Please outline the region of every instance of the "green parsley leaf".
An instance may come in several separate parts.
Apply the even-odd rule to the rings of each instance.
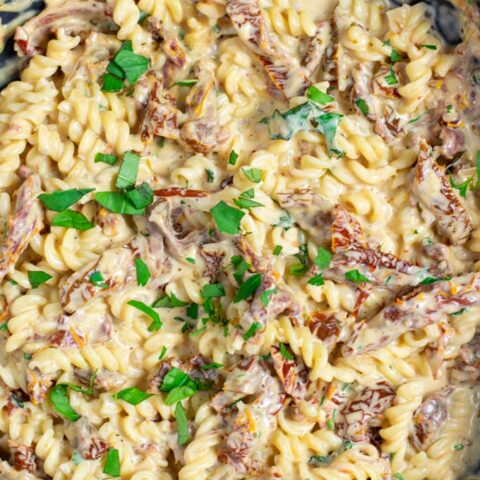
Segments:
[[[141,390],[136,387],[131,387],[122,390],[114,394],[112,398],[122,400],[132,405],[137,405],[145,400],[149,398],[154,395],[145,392]]]
[[[186,257],[186,259],[185,260],[190,263],[193,264],[195,264],[196,263],[194,258],[190,257]]]
[[[105,163],[110,165],[114,165],[116,163],[117,159],[116,155],[111,154],[97,153],[95,157],[95,163],[99,163],[100,162]]]
[[[332,416],[328,419],[326,423],[327,427],[329,430],[334,431],[335,429],[335,421],[337,414],[337,409],[334,409],[332,413]]]
[[[356,98],[355,103],[358,108],[364,116],[368,116],[369,114],[369,107],[367,103],[364,99],[360,98]]]
[[[429,276],[422,280],[417,286],[429,285],[435,283],[439,281],[443,281],[445,279],[441,278],[433,277]]]
[[[8,331],[8,322],[4,322],[0,324],[0,331]]]
[[[187,443],[189,439],[188,421],[185,410],[181,403],[178,402],[175,409],[175,415],[177,423],[178,443],[179,445],[183,445]]]
[[[404,480],[403,474],[402,476],[401,474],[397,472],[398,473],[393,474],[393,478],[397,480]]]
[[[243,339],[246,341],[247,341],[257,333],[257,331],[261,330],[262,328],[262,324],[258,322],[254,322],[243,335]]]
[[[198,311],[199,307],[198,304],[193,303],[189,305],[186,310],[186,313],[188,317],[194,320],[198,319]]]
[[[205,370],[203,371],[209,370],[222,368],[224,366],[221,364],[216,362],[212,362],[212,363],[207,364],[200,367],[200,370]]]
[[[308,463],[311,464],[317,463],[325,465],[329,465],[331,462],[331,458],[328,456],[316,455],[314,455],[309,458]]]
[[[90,275],[89,280],[92,284],[100,288],[104,289],[109,288],[105,281],[101,272],[97,271],[95,272],[94,272]]]
[[[84,460],[82,456],[76,451],[74,451],[71,459],[75,465],[78,465]]]
[[[143,208],[138,209],[134,207],[123,193],[119,192],[98,192],[95,196],[95,200],[101,205],[108,210],[114,213],[124,214],[131,215],[142,215],[145,213],[145,209]]]
[[[254,196],[254,191],[253,189],[249,189],[241,194],[238,200],[236,199],[233,200],[233,201],[237,207],[248,209],[258,207],[263,207],[264,205],[260,203],[253,200],[252,199]]]
[[[460,194],[463,198],[466,198],[468,190],[469,185],[473,182],[473,177],[468,178],[466,181],[460,184],[456,184],[452,176],[450,174],[449,178],[450,184],[453,188],[458,190]]]
[[[160,330],[163,324],[158,313],[154,309],[147,305],[143,302],[135,300],[127,301],[127,304],[141,311],[147,315],[152,319],[152,322],[148,328],[149,332]]]
[[[127,189],[134,186],[135,184],[139,166],[140,156],[131,152],[126,152],[123,157],[122,161],[116,181],[115,185],[117,189]]]
[[[454,444],[454,448],[456,451],[460,451],[464,449],[465,448],[464,444],[460,443],[455,445]]]
[[[215,284],[207,284],[202,287],[200,293],[201,297],[205,299],[225,296],[225,291],[223,285],[219,283]]]
[[[233,150],[230,153],[228,163],[231,165],[235,165],[238,158],[238,153]]]
[[[167,396],[165,400],[165,405],[172,405],[175,403],[191,397],[198,392],[197,388],[192,388],[189,386],[180,386],[182,387],[177,387],[171,390]]]
[[[207,177],[207,182],[210,183],[214,183],[215,181],[215,174],[213,170],[209,169],[205,169],[205,170]]]
[[[324,285],[324,279],[322,274],[321,273],[309,279],[307,283],[314,286],[320,286]]]
[[[233,275],[239,286],[242,282],[245,274],[249,269],[251,265],[245,261],[242,257],[238,256],[233,256],[231,260],[234,267],[235,267],[235,271]]]
[[[24,353],[23,356],[24,360],[28,361],[32,359],[33,358],[32,354],[28,353]]]
[[[91,229],[96,226],[86,218],[82,213],[71,210],[66,210],[53,217],[51,224],[53,226],[58,226],[68,228],[72,228],[76,229],[80,231],[85,231]]]
[[[454,316],[458,316],[466,312],[467,311],[467,307],[466,309],[465,307],[457,311],[450,314],[450,315]]]
[[[408,121],[408,124],[412,124],[416,122],[424,116],[427,112],[424,112],[422,113],[416,117]]]
[[[309,86],[307,89],[307,97],[317,103],[321,105],[325,105],[334,101],[335,101],[335,98],[321,91],[317,88],[314,86]]]
[[[274,248],[273,253],[273,255],[278,256],[282,252],[283,248],[284,247],[280,245],[276,245]]]
[[[305,264],[301,263],[297,263],[290,266],[289,271],[290,274],[297,277],[301,277],[304,276],[307,270],[307,266]]]
[[[125,196],[135,208],[139,209],[143,209],[150,205],[153,201],[154,197],[154,193],[149,184],[144,181],[142,184],[127,192],[125,192]]]
[[[158,358],[158,360],[162,360],[167,352],[167,348],[164,346],[162,346],[162,349],[160,354]]]
[[[268,303],[269,305],[271,295],[272,295],[278,291],[278,290],[276,287],[265,291],[261,293],[260,298],[261,301],[264,306],[268,306]]]
[[[234,298],[233,303],[237,303],[250,297],[260,286],[262,282],[262,275],[258,273],[251,276],[241,285]]]
[[[102,91],[113,93],[118,92],[122,90],[124,85],[124,81],[116,76],[109,73],[108,73],[103,76],[103,82]]]
[[[317,255],[315,259],[314,260],[315,265],[317,265],[322,270],[327,268],[331,262],[332,256],[330,252],[324,248],[320,246],[317,251]]]
[[[137,284],[140,286],[145,286],[148,282],[150,278],[150,273],[147,265],[142,259],[138,258],[135,259],[136,276]]]
[[[240,223],[245,214],[244,212],[235,208],[231,207],[222,200],[218,203],[211,209],[211,213],[213,217],[217,227],[220,232],[229,234],[234,235],[240,233]]]
[[[148,18],[150,15],[150,13],[144,11],[140,11],[139,19],[138,20],[138,24],[142,24],[146,18]]]
[[[273,225],[274,226],[278,226],[283,227],[286,231],[294,226],[294,222],[292,218],[288,215],[283,215],[279,217],[278,223]]]
[[[216,24],[211,27],[213,31],[217,34],[220,34],[221,30],[220,26],[217,24]]]
[[[257,168],[252,168],[248,169],[242,168],[243,173],[244,173],[248,180],[249,180],[254,183],[259,183],[262,179],[262,170]]]
[[[186,80],[177,81],[172,84],[171,87],[176,86],[189,87],[194,86],[197,82],[198,84],[198,79],[184,79]]]
[[[396,50],[392,48],[391,54],[390,55],[390,59],[392,63],[395,63],[401,60],[402,60],[402,55]]]
[[[32,288],[34,289],[46,282],[52,278],[52,276],[45,272],[41,271],[27,271],[29,281]]]
[[[77,421],[81,417],[73,408],[70,403],[69,398],[67,394],[67,390],[68,386],[65,384],[57,384],[50,390],[49,395],[49,400],[52,405],[57,412],[64,417],[73,422]]]
[[[122,79],[126,78],[130,85],[134,85],[140,77],[148,68],[149,61],[147,57],[133,53],[131,41],[125,41],[110,63],[107,68],[108,72]]]
[[[399,83],[397,78],[395,72],[391,66],[389,73],[389,74],[384,77],[388,85],[392,85],[397,84]]]
[[[429,44],[425,44],[420,46],[423,48],[426,48],[432,50],[436,50],[438,49],[436,45]]]
[[[88,388],[85,388],[69,383],[67,385],[70,389],[84,394],[92,396],[94,392],[93,393],[93,389],[94,383],[98,373],[98,369],[96,369],[91,375],[89,380],[89,384]]]
[[[103,469],[103,473],[104,473],[113,477],[121,477],[121,471],[119,451],[114,448],[109,448],[107,453],[107,457]]]
[[[288,349],[286,345],[282,342],[279,345],[281,355],[287,360],[291,361],[294,360],[294,356]]]
[[[356,269],[355,270],[351,270],[345,273],[345,278],[357,284],[364,282],[370,283],[370,280],[362,274]]]
[[[86,188],[84,189],[72,189],[61,191],[56,191],[49,193],[44,193],[38,196],[40,200],[47,209],[54,211],[61,212],[65,210],[82,198],[83,196],[92,191],[96,189],[92,188]]]
[[[289,140],[299,131],[307,129],[309,126],[309,118],[313,110],[315,103],[308,101],[282,113],[276,109],[270,118],[264,118],[259,122],[268,125],[270,137],[273,140],[278,139]],[[319,110],[318,105],[315,109]]]

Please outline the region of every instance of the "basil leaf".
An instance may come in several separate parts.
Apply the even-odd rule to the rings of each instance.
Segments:
[[[103,76],[103,82],[102,91],[113,93],[121,91],[123,88],[124,84],[123,80],[109,73],[108,73]]]
[[[162,346],[162,349],[160,354],[158,358],[158,360],[162,360],[167,352],[167,348],[164,346]]]
[[[254,322],[243,335],[243,339],[246,341],[248,340],[256,334],[256,332],[262,329],[262,324],[258,322]]]
[[[142,55],[136,54],[132,51],[131,42],[127,40],[122,46],[106,69],[111,73],[121,78],[126,78],[130,85],[134,85],[140,77],[148,68],[149,63],[148,58]],[[123,76],[119,73],[122,72]]]
[[[225,292],[224,288],[222,284],[218,283],[219,284],[207,284],[203,286],[200,292],[201,297],[205,299],[225,296]]]
[[[155,308],[170,308],[183,307],[188,305],[188,303],[180,300],[172,293],[170,296],[166,295],[155,301],[153,305],[151,305]]]
[[[242,170],[245,175],[250,181],[254,183],[258,183],[261,181],[262,177],[262,170],[257,168],[251,168],[247,170],[247,169],[243,168]]]
[[[52,278],[52,276],[45,272],[41,271],[27,271],[29,281],[32,289],[34,289],[46,282]]]
[[[95,163],[99,163],[100,162],[105,163],[109,165],[113,165],[116,163],[117,159],[116,155],[111,154],[97,153],[95,157]]]
[[[265,291],[261,293],[260,298],[261,301],[264,306],[268,306],[268,305],[270,301],[270,296],[277,292],[278,290],[276,287]]]
[[[167,396],[165,400],[165,405],[171,405],[175,403],[191,397],[192,396],[197,393],[198,390],[189,386],[180,386],[182,387],[177,387],[171,390]]]
[[[101,272],[97,271],[91,274],[89,278],[89,281],[96,286],[103,289],[108,288],[109,288],[105,281]]]
[[[149,184],[144,181],[141,185],[125,193],[126,198],[131,202],[134,207],[138,209],[142,209],[148,207],[153,201],[154,197],[154,193]]]
[[[117,189],[127,189],[135,185],[138,169],[140,158],[140,156],[135,154],[131,152],[126,152],[123,157],[119,172],[116,181],[115,185]]]
[[[389,74],[384,77],[388,85],[392,85],[397,84],[399,83],[397,78],[395,72],[391,66],[389,73]]]
[[[110,448],[107,453],[107,457],[103,469],[103,473],[104,473],[113,477],[121,477],[120,459],[119,452],[116,448]]]
[[[279,346],[281,355],[287,360],[291,361],[294,360],[294,356],[288,349],[286,345],[285,345],[282,341]]]
[[[456,184],[452,176],[450,174],[449,178],[450,184],[453,188],[458,190],[460,195],[464,198],[468,197],[467,196],[468,189],[469,185],[473,182],[473,177],[471,177],[461,184]]]
[[[66,210],[53,217],[51,224],[53,226],[59,226],[67,228],[72,228],[76,229],[80,231],[85,231],[91,229],[96,226],[86,218],[82,213],[71,210]]]
[[[144,208],[139,209],[135,208],[121,192],[98,192],[95,196],[95,200],[101,205],[108,210],[114,213],[124,214],[131,215],[142,215],[146,212]]]
[[[324,248],[320,246],[317,251],[317,255],[315,259],[314,258],[314,262],[319,268],[323,269],[326,269],[329,265],[331,261],[332,256],[330,252]]]
[[[218,369],[223,367],[223,365],[219,363],[215,362],[212,362],[212,363],[207,364],[200,367],[200,370],[206,371],[207,370]]]
[[[368,116],[369,114],[369,108],[367,103],[364,99],[360,98],[359,97],[356,101],[355,99],[355,103],[358,108],[364,116]]]
[[[147,264],[141,259],[136,257],[135,262],[136,274],[137,284],[140,286],[145,286],[148,282],[150,278],[150,273]]]
[[[128,305],[130,305],[148,315],[152,320],[152,322],[148,328],[149,332],[160,330],[163,324],[158,313],[150,307],[143,302],[135,300],[132,300],[127,302]]]
[[[251,276],[241,285],[234,298],[233,303],[237,303],[250,297],[260,286],[262,282],[262,275],[258,273]]]
[[[323,134],[325,138],[328,151],[334,153],[338,155],[342,153],[341,151],[335,148],[334,144],[338,126],[340,122],[344,115],[337,113],[323,113],[315,117],[316,124],[316,130]]]
[[[315,86],[311,86],[307,88],[307,97],[312,100],[321,105],[325,105],[334,101],[336,99],[335,98],[321,91],[317,88]]]
[[[131,387],[122,390],[114,394],[113,393],[113,398],[122,400],[132,405],[137,405],[145,400],[149,398],[154,395],[145,392],[141,390],[136,387]]]
[[[324,279],[322,274],[319,274],[309,279],[307,283],[314,286],[320,286],[324,285]]]
[[[283,248],[284,247],[280,245],[276,245],[273,251],[273,255],[278,256],[282,252]]]
[[[229,234],[234,235],[240,233],[240,223],[245,214],[244,212],[235,208],[231,207],[222,200],[210,210],[215,222],[217,227],[220,232]]]
[[[184,386],[187,386],[193,389],[197,388],[196,387],[196,383],[192,380],[188,374],[181,370],[175,367],[173,367],[168,371],[163,380],[160,390],[163,392],[171,392],[173,389]]]
[[[50,390],[49,395],[49,400],[52,405],[58,413],[69,420],[73,422],[77,421],[81,417],[71,406],[69,398],[67,394],[67,388],[68,388],[66,384],[57,384]]]
[[[171,87],[176,86],[180,86],[189,87],[195,85],[197,82],[198,84],[198,79],[184,79],[186,80],[177,81],[172,84]]]
[[[357,284],[359,284],[363,282],[367,282],[370,283],[370,280],[362,274],[356,269],[352,270],[345,273],[345,278]]]
[[[238,153],[233,150],[230,153],[228,163],[231,165],[235,165],[238,158]]]
[[[189,438],[188,421],[185,410],[181,403],[178,402],[175,409],[175,414],[177,423],[178,441],[178,445],[183,445],[187,443]]]
[[[282,113],[276,109],[271,117],[262,119],[260,123],[267,124],[271,140],[272,139],[277,139],[290,140],[299,130],[305,130],[308,125],[308,120],[313,108],[311,102],[306,102]]]
[[[72,189],[61,191],[57,191],[49,193],[44,193],[38,196],[40,200],[47,209],[54,211],[61,212],[65,210],[82,198],[83,196],[92,191],[96,189],[92,188],[86,188],[84,189]]]

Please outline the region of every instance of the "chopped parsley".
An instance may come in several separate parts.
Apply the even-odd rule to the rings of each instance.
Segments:
[[[356,98],[355,103],[358,108],[364,116],[368,116],[369,114],[369,107],[367,103],[364,99],[360,98]]]
[[[240,234],[240,223],[245,214],[244,212],[228,205],[222,200],[210,210],[213,217],[217,227],[220,232],[225,233],[232,235]]]
[[[286,345],[282,342],[279,345],[281,355],[287,360],[292,361],[294,360],[294,356],[289,350]]]
[[[257,168],[252,168],[248,169],[242,168],[242,170],[244,174],[247,178],[249,180],[253,183],[258,183],[261,181],[262,177],[262,170]]]
[[[131,387],[120,391],[114,394],[112,398],[122,400],[132,405],[137,405],[145,400],[149,398],[154,395],[145,392],[141,390],[136,387]]]
[[[255,292],[260,286],[262,282],[262,276],[259,272],[249,277],[246,281],[242,283],[234,298],[233,303],[237,303],[248,298],[255,293]]]
[[[45,272],[38,270],[40,271],[27,271],[29,281],[32,288],[34,289],[46,282],[52,278],[52,276]]]
[[[335,101],[335,98],[321,91],[317,88],[314,86],[309,86],[307,89],[307,97],[317,103],[321,105],[325,105],[334,101]]]
[[[243,335],[243,339],[246,341],[247,341],[255,335],[258,331],[262,329],[262,324],[258,322],[254,322]]]
[[[135,260],[136,276],[137,284],[140,286],[145,286],[148,282],[150,278],[150,273],[147,264],[140,258],[136,258]]]
[[[370,283],[370,280],[362,274],[356,269],[349,271],[345,273],[345,278],[357,284],[361,283],[366,282]]]
[[[98,271],[95,271],[90,275],[89,280],[92,284],[100,288],[104,289],[108,288],[108,286],[103,277],[102,273]]]
[[[151,307],[147,305],[143,302],[135,300],[131,300],[126,303],[144,313],[152,319],[152,321],[148,328],[149,332],[160,330],[163,324],[158,313]]]

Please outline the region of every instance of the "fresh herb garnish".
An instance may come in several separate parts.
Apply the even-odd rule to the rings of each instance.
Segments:
[[[215,362],[213,362],[208,364],[207,364],[200,367],[200,369],[205,371],[207,370],[218,369],[223,367],[223,365],[219,363]]]
[[[202,287],[200,293],[201,297],[205,299],[220,297],[225,296],[225,291],[223,285],[219,283],[215,284],[207,284]]]
[[[136,276],[137,284],[140,286],[145,286],[148,282],[150,278],[150,273],[147,265],[142,259],[138,258],[135,259]]]
[[[362,274],[356,269],[355,270],[351,270],[345,273],[345,278],[357,284],[359,284],[363,282],[367,282],[370,283],[370,280]]]
[[[101,272],[97,271],[95,272],[94,272],[90,275],[89,280],[92,284],[100,288],[104,289],[108,288],[108,286],[105,281]]]
[[[428,285],[441,281],[449,280],[452,277],[448,277],[442,278],[428,276],[417,285],[418,286]]]
[[[158,313],[154,309],[147,305],[143,302],[135,300],[127,301],[127,304],[141,311],[151,318],[153,322],[149,325],[148,330],[149,332],[160,330],[163,324]]]
[[[103,473],[104,473],[113,477],[121,477],[120,459],[119,452],[116,448],[109,448],[107,453],[107,457],[103,469]]]
[[[390,61],[391,59],[392,64],[397,62],[401,60],[402,59],[402,55],[396,50],[392,48],[390,56]]]
[[[146,12],[141,10],[140,13],[138,21],[138,24],[142,24],[146,18],[148,18],[150,15],[150,13]]]
[[[185,410],[181,403],[178,402],[175,409],[175,415],[177,423],[178,443],[179,445],[183,445],[187,443],[189,438],[188,421]]]
[[[450,184],[453,188],[458,190],[460,195],[464,198],[466,198],[468,190],[469,185],[473,182],[473,177],[468,178],[466,181],[460,184],[456,184],[452,176],[450,174],[449,178]]]
[[[157,308],[171,308],[184,307],[188,305],[188,303],[181,300],[173,293],[169,294],[171,295],[166,295],[157,300],[153,303],[152,307]]]
[[[163,380],[160,390],[168,393],[177,388],[185,386],[195,389],[197,386],[194,380],[192,380],[188,374],[181,370],[175,367],[173,367],[168,371]]]
[[[238,208],[243,208],[248,209],[258,207],[263,207],[264,205],[256,201],[252,200],[254,197],[254,189],[249,189],[241,194],[238,199],[234,199],[233,201]]]
[[[467,311],[467,308],[465,307],[457,311],[450,314],[450,315],[454,316],[458,316],[461,315]]]
[[[460,451],[464,449],[465,448],[464,444],[460,443],[455,445],[454,444],[454,448],[456,451]]]
[[[252,168],[248,169],[242,168],[242,170],[244,174],[247,178],[249,180],[253,183],[258,183],[261,181],[262,177],[262,170],[257,168]]]
[[[240,233],[240,223],[245,214],[244,212],[233,207],[231,207],[222,200],[210,210],[213,217],[217,227],[220,232],[229,234],[234,235]]]
[[[108,210],[114,213],[124,214],[131,215],[142,215],[145,213],[145,209],[143,208],[138,209],[133,206],[123,193],[119,192],[98,192],[95,196],[95,200],[101,205]]]
[[[317,255],[315,259],[314,260],[315,265],[317,265],[322,270],[327,268],[331,262],[332,256],[330,252],[324,248],[320,246],[317,251]]]
[[[259,272],[249,277],[246,281],[242,283],[234,298],[233,303],[237,303],[243,300],[245,300],[253,294],[260,286],[262,282],[262,276]]]
[[[141,390],[136,387],[131,387],[122,390],[114,394],[113,393],[113,398],[122,400],[132,405],[137,405],[145,400],[149,398],[154,395],[145,392]]]
[[[154,193],[149,184],[144,181],[142,184],[126,192],[125,191],[125,196],[132,205],[137,209],[143,209],[150,205],[153,201],[154,197]]]
[[[91,229],[96,226],[86,218],[82,213],[71,210],[66,210],[53,217],[51,224],[53,226],[58,226],[68,228],[72,228],[76,229],[80,231],[85,231]]]
[[[246,342],[247,341],[252,337],[261,329],[262,329],[262,324],[258,322],[254,322],[243,335],[243,338]]]
[[[276,245],[274,248],[273,253],[273,255],[278,256],[282,252],[283,248],[284,247],[280,245]]]
[[[281,355],[287,360],[291,361],[295,358],[293,354],[289,351],[286,345],[282,342],[279,345]]]
[[[133,187],[135,184],[139,166],[140,156],[131,152],[125,152],[122,161],[116,181],[115,185],[117,189],[127,189]]]
[[[161,352],[158,358],[158,360],[162,360],[167,352],[167,348],[164,346],[162,346]]]
[[[100,162],[105,163],[110,165],[114,165],[116,163],[117,159],[116,155],[111,154],[97,153],[95,157],[95,163],[99,163]]]
[[[49,193],[44,193],[39,195],[38,197],[45,207],[50,210],[54,211],[61,212],[67,209],[72,205],[82,198],[83,196],[92,191],[96,189],[92,188],[86,188],[84,189],[73,189],[61,191],[56,191]]]
[[[384,77],[388,85],[392,85],[397,84],[399,83],[396,75],[395,72],[391,66],[390,69],[389,74]]]
[[[429,44],[425,44],[420,46],[423,48],[426,48],[432,50],[436,50],[438,49],[436,45]]]
[[[32,288],[34,289],[46,282],[52,278],[52,276],[45,272],[41,271],[27,271],[28,277],[31,287]]]
[[[320,273],[309,279],[307,283],[314,286],[320,286],[324,285],[324,279],[322,274]]]
[[[231,165],[235,165],[238,158],[238,153],[233,150],[230,153],[228,163]]]
[[[369,114],[369,107],[367,103],[364,99],[360,98],[356,98],[355,103],[358,108],[364,116],[368,116]]]
[[[207,176],[207,182],[210,183],[214,183],[215,181],[215,174],[213,170],[209,169],[205,169],[205,172]]]
[[[325,105],[334,101],[335,101],[335,98],[321,91],[317,88],[315,86],[311,86],[307,88],[307,97],[317,103],[321,105]]]
[[[186,80],[177,81],[172,84],[171,87],[175,86],[188,87],[194,86],[197,82],[198,84],[198,79],[184,79]]]
[[[260,300],[264,306],[268,306],[268,303],[269,305],[271,295],[272,295],[278,291],[278,290],[276,287],[265,291],[261,293],[260,298]]]
[[[58,413],[69,420],[73,422],[77,421],[81,417],[73,408],[70,403],[69,398],[67,394],[67,384],[57,384],[50,390],[49,395],[49,400],[52,405]]]
[[[393,474],[393,478],[395,478],[397,480],[404,480],[403,474],[402,476],[401,474],[397,472],[398,473]]]

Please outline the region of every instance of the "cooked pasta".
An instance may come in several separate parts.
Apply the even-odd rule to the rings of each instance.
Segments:
[[[48,0],[44,11],[17,27],[13,40],[24,69],[0,94],[0,479],[98,480],[115,477],[127,480],[309,480],[453,480],[474,469],[478,447],[480,329],[480,212],[478,206],[480,178],[478,27],[470,19],[480,18],[475,6],[458,1],[463,39],[452,43],[452,36],[436,30],[424,4],[394,6],[380,0],[78,0]],[[0,29],[2,45],[11,29]]]

